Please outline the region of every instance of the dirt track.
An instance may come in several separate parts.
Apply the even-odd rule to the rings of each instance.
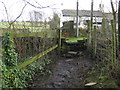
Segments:
[[[86,71],[87,73],[91,66],[94,65],[94,60],[89,59],[85,56],[83,52],[81,52],[79,56],[75,57],[68,58],[62,57],[57,56],[55,59],[56,59],[55,62],[52,63],[49,68],[51,70],[52,74],[48,76],[44,76],[38,75],[37,76],[33,81],[29,87],[32,88],[80,88],[82,87],[81,84],[83,81],[86,75]]]

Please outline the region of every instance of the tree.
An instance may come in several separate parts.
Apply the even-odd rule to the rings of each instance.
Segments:
[[[51,29],[55,29],[60,27],[60,16],[59,18],[58,14],[54,13],[52,20],[49,22],[50,26]]]
[[[31,12],[29,12],[30,19],[32,26],[40,26],[38,25],[42,23],[39,22],[42,22],[43,18],[43,14],[45,14],[43,12],[33,11]],[[35,24],[36,25],[34,25],[34,24]]]
[[[119,0],[118,11],[118,34],[119,46],[119,53],[120,51],[120,2]]]
[[[30,20],[32,21],[39,22],[37,21],[42,21],[43,12],[33,11],[29,13],[30,17]]]
[[[20,14],[11,22],[9,18],[8,10],[4,2],[0,2],[3,4],[6,14],[7,18],[8,25],[9,23],[9,28],[11,28],[11,27],[17,20],[18,19],[22,16],[24,10],[27,5],[26,3],[21,10]]]

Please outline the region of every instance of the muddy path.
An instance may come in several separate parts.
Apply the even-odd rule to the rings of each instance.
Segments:
[[[57,56],[56,57],[53,63],[49,66],[49,70],[51,70],[52,74],[48,76],[44,75],[42,75],[38,74],[34,80],[33,80],[29,86],[29,88],[80,88],[82,87],[81,84],[85,78],[86,74],[90,68],[94,66],[94,62],[96,61],[90,59],[85,56],[83,52],[81,52],[78,56],[74,57],[69,57],[69,58]]]

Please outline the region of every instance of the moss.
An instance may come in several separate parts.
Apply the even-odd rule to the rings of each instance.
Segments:
[[[67,38],[66,42],[78,42],[78,40],[84,40],[88,38],[84,37],[79,37],[77,38],[73,37],[69,37],[71,38]]]

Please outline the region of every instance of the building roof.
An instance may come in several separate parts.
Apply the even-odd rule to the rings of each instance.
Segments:
[[[98,11],[93,11],[93,17],[101,17],[105,16],[107,18],[112,19],[113,17],[112,13],[105,13],[103,14],[102,12]],[[69,9],[66,9],[62,10],[63,17],[64,16],[74,16],[72,17],[76,16],[76,10]],[[91,15],[91,11],[89,10],[79,10],[78,13],[80,17],[86,16],[84,17],[90,17]]]
[[[73,10],[66,9],[62,10],[62,12],[63,16],[76,16],[76,10]],[[79,16],[88,16],[88,18],[91,14],[91,11],[89,10],[79,10],[78,12]],[[100,17],[102,17],[102,13],[99,11],[93,11],[93,16]]]

